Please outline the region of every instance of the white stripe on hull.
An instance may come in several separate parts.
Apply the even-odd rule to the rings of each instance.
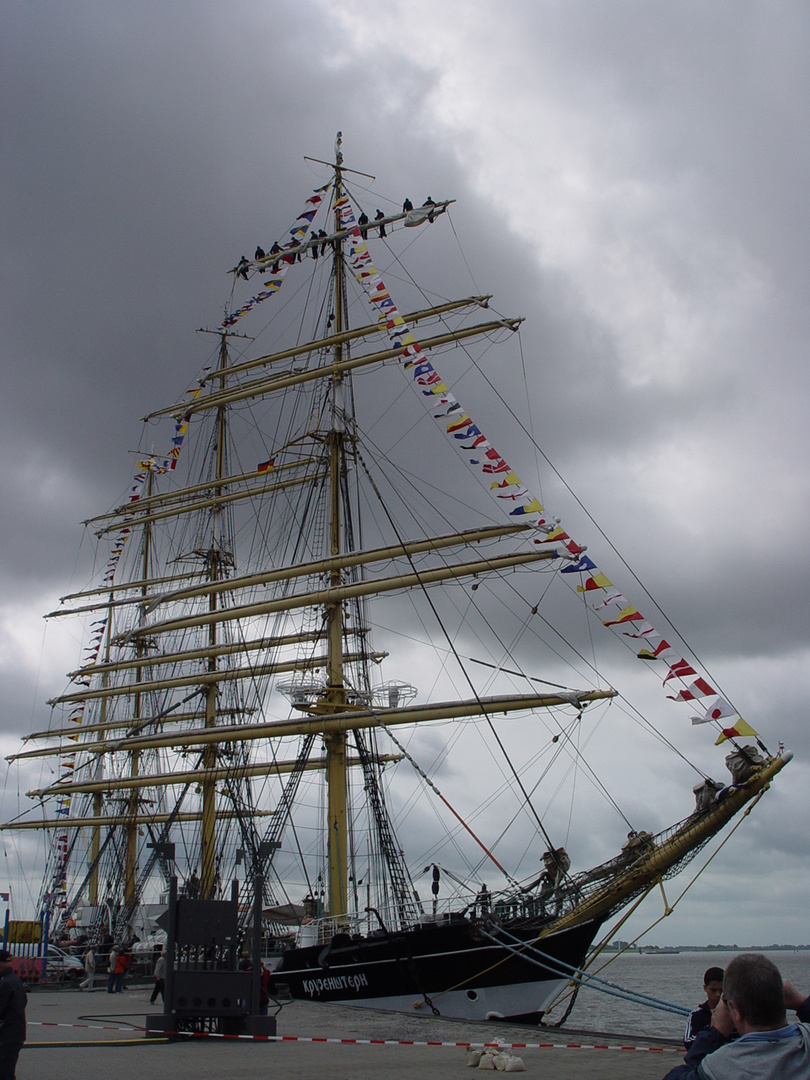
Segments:
[[[567,979],[557,979],[482,988],[474,991],[457,990],[439,993],[433,1002],[442,1017],[475,1020],[498,1019],[535,1012],[542,1013],[567,983]],[[337,999],[332,998],[330,1002],[357,1007],[376,1008],[412,1014],[430,1015],[430,1006],[417,994],[406,995]],[[432,1000],[429,992],[426,997]]]

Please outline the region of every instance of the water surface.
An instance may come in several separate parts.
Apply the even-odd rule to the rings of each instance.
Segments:
[[[705,1000],[702,989],[703,973],[711,966],[724,967],[739,951],[683,952],[672,955],[657,955],[630,953],[619,955],[605,953],[591,970],[610,982],[692,1010]],[[617,1033],[643,1034],[655,1037],[681,1038],[685,1025],[685,1017],[629,1002],[583,986],[565,1027]],[[800,992],[810,996],[810,951],[775,951],[765,953]],[[561,1018],[562,1010],[558,1007],[550,1017],[552,1021]],[[788,1019],[796,1019],[790,1012]]]

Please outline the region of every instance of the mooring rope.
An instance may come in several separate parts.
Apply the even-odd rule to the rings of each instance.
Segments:
[[[588,986],[612,996],[682,1016],[689,1016],[690,1009],[638,991],[628,989],[583,971],[545,953],[504,930],[500,929],[500,936],[495,936],[482,928],[482,935],[528,962],[545,970],[564,975],[581,986]],[[519,947],[511,945],[502,937],[511,938]]]

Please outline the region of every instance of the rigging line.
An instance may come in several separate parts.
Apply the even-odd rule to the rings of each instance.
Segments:
[[[531,676],[522,671],[505,667],[503,665],[485,661],[475,657],[469,656],[462,657],[471,663],[490,668],[498,672],[522,678],[529,681],[560,690],[568,691],[572,689],[565,684],[540,678],[541,677]]]
[[[540,606],[554,583],[559,579],[555,571],[549,571],[546,585],[536,604],[531,606],[530,611],[532,615],[538,615],[543,623],[589,671],[595,686],[600,686],[603,682],[595,662],[589,661],[572,642],[563,636],[562,632],[540,613]],[[508,577],[502,577],[505,584],[516,596],[520,602],[529,605],[530,601],[514,587]],[[546,648],[550,649],[555,656],[568,666],[572,666],[570,660],[566,660],[562,653],[555,649],[544,639],[540,638]],[[524,626],[531,631],[534,636],[538,637],[530,626],[530,621],[526,620]]]
[[[564,738],[562,743],[556,742],[551,758],[530,790],[530,795],[534,794],[544,781],[549,772],[563,752],[566,742],[570,737],[569,733],[564,731]],[[505,837],[517,818],[520,811],[519,808],[506,823],[493,844],[494,847]],[[528,852],[533,846],[534,837],[530,837],[516,866],[519,868]],[[545,753],[545,748],[525,763],[524,772],[536,763]],[[501,792],[503,788],[493,794],[482,806],[482,810],[488,807]],[[579,712],[573,726],[577,726],[583,713]],[[531,890],[519,885],[520,892],[526,892]],[[554,736],[552,742],[559,740],[559,736]],[[481,864],[472,869],[474,874]]]
[[[228,796],[236,812],[242,831],[245,832],[245,825],[242,817],[243,807],[253,805],[252,798],[252,789],[247,784],[245,798],[238,783],[240,766],[238,761],[234,760],[233,766],[229,769],[222,785],[226,787],[236,786],[236,795],[231,789]],[[270,775],[274,774],[284,790],[284,783],[278,765],[278,748],[274,745],[270,745],[271,760]],[[303,856],[301,852],[300,842],[295,824],[287,813],[287,822],[290,826],[303,864]],[[249,677],[250,683],[258,701],[260,695],[260,687],[255,674],[251,673]],[[240,624],[236,633],[244,640],[244,632]],[[244,797],[244,804],[237,805],[237,795]]]
[[[372,486],[383,510],[383,512],[387,514],[390,523],[391,519],[390,516],[380,496],[380,493],[369,474],[367,465],[360,452],[355,445],[355,453],[356,457],[360,462],[364,471],[368,477],[369,482]],[[453,836],[448,833],[448,838],[453,842],[460,856],[464,862],[464,857]],[[445,747],[445,751],[443,756],[445,756],[449,749],[449,747]],[[407,508],[413,516],[413,513],[408,506]],[[468,827],[463,821],[462,823],[464,827]],[[451,650],[448,649],[448,655]]]
[[[434,768],[438,762],[440,762],[449,755],[457,738],[460,738],[460,731],[459,734],[452,738],[444,745],[440,754],[439,753],[433,763]],[[371,481],[369,476],[369,481],[375,491],[375,493],[384,512],[388,515],[388,510],[384,505],[380,497],[379,492],[375,486],[373,481]],[[421,527],[421,523],[419,523],[415,513],[408,503],[404,503],[406,510],[412,519],[413,517]],[[367,464],[363,460],[359,450],[358,451],[355,446],[355,452],[357,459],[361,460],[366,475],[368,475],[368,469]],[[442,670],[451,678],[453,678],[446,668],[446,659],[442,661]],[[420,612],[416,611],[416,613],[427,634],[427,626],[425,626]],[[435,645],[431,645],[436,654],[442,654],[441,648]],[[448,648],[445,653],[445,657],[449,657],[452,651]],[[445,516],[444,519],[445,523],[451,528],[451,524]],[[508,775],[498,766],[503,776]],[[448,838],[453,840],[453,836],[448,832]],[[463,860],[464,857],[459,848],[459,854]],[[468,605],[468,609],[472,604],[472,600],[469,600]],[[497,640],[499,635],[493,631],[492,631]],[[382,458],[387,457],[382,454],[379,455]],[[407,810],[407,805],[402,810]],[[436,676],[436,681],[438,678],[438,673]],[[396,468],[394,464],[392,468]],[[389,520],[390,522],[390,515]],[[446,638],[446,631],[445,636]]]
[[[300,344],[305,337],[304,320],[308,313],[310,308],[310,303],[315,287],[316,276],[319,266],[316,266],[311,273],[307,275],[307,287],[305,291],[303,287],[298,291],[306,293],[303,304],[296,341],[296,345]],[[323,296],[320,307],[320,314],[317,318],[321,318],[325,309],[329,303],[329,297],[333,290],[327,289]],[[332,283],[334,279],[334,268],[330,268],[329,272]],[[320,266],[320,258],[317,261]]]
[[[483,611],[475,603],[471,596],[468,605],[468,610],[472,607],[488,628],[492,635],[505,652],[511,655],[511,651],[509,647],[504,645],[499,635],[488,619],[484,615]],[[513,789],[512,781],[508,778],[508,774],[501,770],[505,782],[499,790],[499,794],[509,789]],[[451,748],[451,742],[447,742],[443,752],[436,760],[440,762],[449,755]],[[502,829],[501,833],[492,847],[496,847],[498,842],[503,838],[508,829]],[[487,802],[476,809],[475,816],[483,811],[487,804]],[[517,818],[519,811],[519,807],[510,822],[510,827]],[[534,794],[539,785],[539,781],[531,789],[530,795]],[[525,772],[528,766],[524,763],[523,771]]]
[[[633,828],[632,824],[627,817],[602,781],[601,781],[591,765],[580,751],[576,749],[575,754],[582,763],[591,777],[597,788],[606,800],[614,809],[618,815],[627,825],[631,829]],[[575,655],[594,671],[596,670],[578,652],[570,643],[565,640],[559,632],[544,619],[543,622],[560,637],[563,642],[571,648]],[[518,676],[530,681],[542,683],[553,686],[558,684],[548,683],[544,680],[526,675],[524,672],[501,668],[504,672]],[[514,592],[518,599],[528,603],[525,599],[504,576],[501,580],[505,581],[506,585]],[[490,666],[486,662],[469,658],[473,662],[486,666]],[[561,659],[564,658],[554,649],[550,650]],[[557,723],[560,731],[564,732],[565,730],[558,720]],[[547,588],[544,593],[550,588],[553,578],[550,578]],[[525,629],[528,627],[528,620],[523,624]],[[536,607],[533,607],[532,613],[536,612]],[[580,717],[582,714],[582,710],[580,710]]]
[[[386,274],[393,263],[399,264],[402,268],[407,280],[416,286],[416,283],[402,265],[401,256],[408,252],[422,237],[425,231],[421,228],[412,229],[414,235],[398,256],[387,241],[384,246],[393,260],[385,270]],[[373,194],[372,190],[359,184],[349,185],[346,181],[342,178],[343,188],[354,206],[364,212],[363,206],[353,194],[354,190],[361,189],[369,194]],[[386,226],[388,231],[387,236],[404,231],[406,227],[402,221],[388,222]],[[382,195],[375,194],[374,202],[387,201],[396,208],[392,213],[398,214],[398,202]],[[363,226],[363,230],[369,232],[380,227],[371,219],[367,224]],[[420,289],[421,294],[427,299],[427,294]],[[382,241],[387,239],[383,236]]]
[[[588,970],[596,961],[610,940],[614,938],[623,925],[630,919],[656,886],[657,882],[653,881],[623,913],[621,917],[595,946],[586,958],[582,966],[584,970]],[[557,1028],[562,1027],[570,1014],[579,991],[581,985],[577,984],[572,991],[568,989],[559,993],[546,1008],[544,1015],[549,1015],[553,1009],[562,1004],[569,998],[571,999],[562,1018],[549,1026]],[[597,970],[597,974],[605,969],[630,948],[630,942],[624,947],[609,957]]]
[[[447,493],[423,477],[416,478],[407,472],[400,466],[365,433],[364,439],[376,456],[378,466],[382,460],[398,475],[420,502],[425,499],[425,491],[431,491],[440,497],[430,504],[430,508],[448,530],[456,532],[456,523],[441,508],[441,503],[452,502],[466,510],[475,509],[471,504],[462,500],[452,493]],[[392,491],[396,494],[409,517],[418,527],[423,528],[423,523],[418,517],[412,504],[407,501],[386,476]],[[495,515],[482,515],[490,522],[496,522]],[[408,435],[418,425],[414,424],[409,430]],[[380,493],[375,489],[375,493],[380,500]],[[503,518],[497,518],[498,523],[502,523]],[[397,442],[404,442],[404,437]],[[358,447],[361,441],[357,439]],[[357,455],[361,454],[358,448]]]
[[[550,955],[524,942],[519,938],[502,930],[498,938],[482,928],[481,932],[482,936],[506,949],[518,957],[554,975],[563,975],[583,986],[638,1004],[688,1017],[691,1010],[641,992],[623,988],[614,983],[601,979]],[[503,940],[503,936],[510,937],[522,947],[516,947]],[[528,954],[529,951],[536,954],[539,960]]]
[[[445,211],[462,260],[468,272],[476,292],[480,291],[477,284],[476,280],[458,236],[453,219],[448,205]]]
[[[475,605],[475,610],[477,614],[483,621],[492,635],[497,641],[501,648],[511,656],[511,647],[504,644],[504,643],[500,636],[491,623],[485,616],[481,608]],[[415,517],[413,507],[406,503],[405,506],[411,517]],[[509,587],[519,598],[524,599],[514,588],[510,583]],[[389,461],[393,468],[401,472],[401,470],[397,469],[396,465]],[[386,455],[380,453],[380,458],[386,458]],[[550,589],[552,578],[550,575],[549,587]],[[409,483],[407,476],[404,476],[405,480]],[[473,600],[470,600],[470,605],[473,605]],[[468,656],[463,659],[473,659]],[[443,518],[447,525],[447,518]],[[523,626],[526,626],[527,619]],[[503,577],[499,580],[505,580]],[[412,483],[410,487],[414,487]],[[552,686],[556,684],[548,684]],[[538,681],[542,681],[539,678]]]
[[[726,699],[731,700],[698,652],[670,618],[661,605],[616,547],[536,441],[534,437],[475,360],[470,358],[479,373],[507,410],[510,415],[529,439],[536,452],[540,454],[546,464],[560,481],[582,511],[643,593],[651,602],[667,623],[676,633],[686,648],[698,661]],[[740,749],[739,744],[732,738],[728,740]],[[625,646],[632,651],[633,647],[628,641]]]
[[[480,803],[470,815],[470,819],[474,820],[484,813],[507,791],[512,791],[511,778],[502,772],[503,781],[498,788],[490,791],[484,801]],[[511,818],[501,830],[491,847],[495,848],[505,836],[518,817],[522,808],[518,807]],[[536,752],[531,758],[524,763],[524,773],[546,754],[546,747]],[[480,862],[474,866],[467,861],[472,876],[476,875]],[[455,843],[455,833],[448,832],[448,839]],[[530,793],[534,793],[542,779],[536,782]],[[460,857],[464,859],[463,853],[457,848]],[[520,887],[513,877],[513,883]],[[533,837],[529,842],[530,847],[533,842]],[[436,850],[436,846],[430,850]]]
[[[522,336],[518,333],[518,344],[524,387],[524,398],[526,402],[529,422],[532,432],[531,437],[533,445],[536,441],[534,435],[534,420],[532,414],[532,401],[529,390]],[[538,482],[538,493],[541,502],[544,502],[544,494],[541,473],[535,460],[535,466]]]
[[[278,296],[273,299],[279,301],[270,312],[268,318],[262,328],[258,330],[253,340],[257,342],[273,323],[277,323],[290,309],[301,293],[305,291],[306,282],[302,282],[297,288],[284,291]],[[290,324],[288,320],[280,330],[286,330]],[[232,306],[229,310],[233,310]]]
[[[375,710],[372,714],[379,725],[391,739],[418,773],[454,816],[463,827],[513,886],[519,887],[515,880],[458,813],[405,748],[393,734]]]
[[[309,892],[312,893],[312,883],[310,879],[305,857],[302,847],[298,829],[293,818],[292,811],[291,798],[288,794],[287,786],[282,782],[279,773],[278,778],[281,785],[281,798],[285,811],[285,817],[284,828],[289,825]],[[304,736],[299,742],[298,757],[305,755],[306,762],[310,761],[314,739],[308,743],[308,737]],[[271,865],[280,883],[280,877],[271,858]],[[265,832],[265,838],[270,834],[271,826]],[[286,889],[281,882],[284,891],[286,896]]]
[[[571,785],[571,789],[568,819],[565,837],[566,844],[569,842],[572,828],[576,794],[577,782],[579,776],[579,772],[577,767],[580,760],[582,760],[581,755],[580,741],[582,736],[582,726],[578,724],[577,737],[577,743],[575,747],[574,773]],[[578,716],[582,717],[582,711]],[[629,826],[631,830],[633,826]]]
[[[486,710],[449,634],[426,587],[422,585],[423,594],[432,611],[464,678],[481,710],[482,715],[488,724],[489,728],[514,776],[518,787],[523,795],[525,802],[550,848],[554,852],[555,847],[526,791],[524,786],[504,745],[495,728],[491,718]],[[404,541],[399,532],[366,465],[358,450],[358,458],[387,518],[399,542],[404,545]],[[418,576],[419,573],[412,558],[408,555],[408,560],[414,573]]]
[[[631,713],[635,716],[638,723],[645,728],[660,742],[674,753],[703,779],[707,779],[707,774],[693,762],[680,750],[631,702],[622,695],[620,699]],[[542,623],[567,646],[580,661],[598,678],[599,672],[572,643],[562,636],[561,632],[540,613],[538,604],[536,612]],[[508,587],[513,589],[520,600],[527,602],[514,588],[508,580],[504,578]],[[554,650],[556,656],[563,659],[561,655]],[[548,643],[544,642],[549,649]]]
[[[380,273],[397,280],[397,276],[390,274],[391,266],[396,265],[401,269],[402,279],[410,284],[430,307],[432,303],[430,295],[413,276],[402,261],[401,255],[395,252],[386,241],[385,247],[391,257],[391,262],[384,269],[380,267]],[[410,244],[403,250],[402,255],[409,250],[423,235],[423,229],[416,229],[416,234]],[[439,296],[442,301],[446,302],[451,298],[434,291],[434,295]],[[374,228],[374,223],[369,221],[369,229]]]
[[[684,887],[680,893],[671,904],[667,904],[663,913],[632,939],[623,950],[608,958],[597,971],[602,971],[621,955],[670,915],[686,894],[705,871],[711,862],[720,852],[765,794],[766,788],[759,792],[711,854]],[[619,922],[605,935],[604,942],[615,936],[616,932],[636,910],[660,881],[654,882],[636,902],[629,911],[625,912]],[[566,997],[561,994],[553,1003],[547,1011],[561,1003]],[[586,961],[586,968],[594,961],[595,955]]]
[[[604,784],[603,784],[581,749],[573,744],[573,731],[581,731],[582,709],[577,716],[568,729],[564,728],[558,721],[562,739],[549,762],[531,789],[530,794],[534,795],[563,751],[567,749],[573,753],[573,758],[570,762],[570,768],[575,770],[578,764],[582,766],[596,789],[614,809],[618,817],[624,821],[628,828],[632,830],[633,826]],[[517,815],[515,815],[502,832],[502,836],[514,821]],[[566,776],[558,785],[553,797],[558,793]],[[552,741],[561,739],[559,735],[555,735]],[[525,888],[521,887],[522,892],[529,891]]]

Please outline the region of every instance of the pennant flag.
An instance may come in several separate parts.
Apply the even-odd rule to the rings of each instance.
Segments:
[[[626,605],[627,601],[626,597],[618,590],[607,594],[605,598],[600,598],[601,602],[596,605],[594,597],[594,610],[601,608],[605,608],[611,605],[618,605],[622,607]]]
[[[634,638],[657,636],[655,629],[652,624],[643,619],[632,624],[632,628],[622,631],[623,636]]]
[[[702,678],[698,678],[686,689],[681,691],[676,695],[667,695],[671,700],[682,701],[688,701],[697,698],[715,695],[716,691]]]
[[[593,570],[597,570],[596,564],[586,556],[584,556],[576,563],[562,568],[561,573],[572,573],[583,572]]]
[[[520,481],[516,474],[510,473],[502,481],[493,481],[490,487],[491,490],[498,488],[504,488],[512,486],[522,486]],[[481,440],[486,441],[484,436],[480,435],[477,428],[473,425],[475,432],[477,432],[479,437],[475,441],[475,445],[479,445]]]
[[[721,733],[715,741],[715,745],[720,745],[729,738],[746,736],[751,737],[757,737],[758,733],[743,719],[739,718],[732,727],[723,729]]]
[[[683,677],[689,675],[696,675],[697,673],[686,660],[680,659],[672,664],[668,673],[663,680],[664,683],[675,677]]]
[[[630,604],[623,608],[616,619],[606,621],[602,621],[605,626],[619,625],[631,621],[642,620],[643,616]]]
[[[733,716],[738,716],[738,712],[726,701],[722,697],[718,697],[714,703],[707,710],[703,716],[692,716],[691,721],[693,725],[697,725],[714,721],[718,721]]]
[[[584,585],[577,585],[577,592],[586,592],[597,589],[608,588],[612,586],[612,582],[603,573],[599,572],[586,580]],[[568,571],[570,568],[566,568]]]
[[[677,657],[677,651],[671,647],[665,639],[661,638],[658,644],[654,650],[643,649],[637,654],[640,659],[649,660],[661,659],[666,660]]]

